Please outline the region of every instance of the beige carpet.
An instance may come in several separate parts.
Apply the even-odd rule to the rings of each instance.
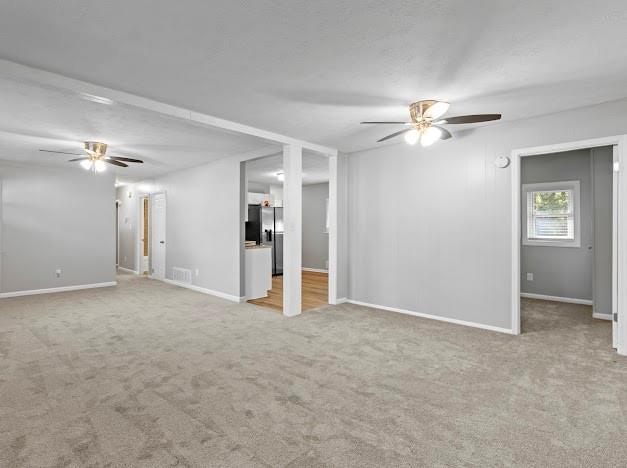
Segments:
[[[610,323],[591,319],[589,307],[524,301],[525,335],[516,337],[349,305],[316,311],[291,319],[249,304],[236,304],[142,278],[122,275],[117,288],[0,300],[0,466],[139,466],[154,467],[177,466],[504,466],[625,466],[627,455],[627,360],[610,351]]]

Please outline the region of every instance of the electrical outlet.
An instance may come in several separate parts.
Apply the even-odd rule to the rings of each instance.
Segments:
[[[57,278],[61,277],[62,271],[61,269],[57,269],[55,272],[55,274]]]
[[[527,281],[534,281],[534,274],[532,273],[527,273],[527,276],[526,274]]]

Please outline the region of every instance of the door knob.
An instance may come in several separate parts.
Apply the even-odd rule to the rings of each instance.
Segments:
[[[162,240],[161,242],[160,240],[160,244],[164,244],[166,242]]]

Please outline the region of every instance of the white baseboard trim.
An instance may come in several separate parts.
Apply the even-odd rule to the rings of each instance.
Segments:
[[[592,313],[593,318],[598,319],[612,321],[612,314]]]
[[[224,299],[234,302],[241,303],[246,302],[246,297],[244,296],[240,297],[232,295],[227,294],[222,292],[212,290],[191,284],[183,283],[168,279],[164,279],[160,281],[176,286],[181,287],[205,294],[210,295]]]
[[[327,273],[328,275],[328,270],[324,269],[320,269],[310,268],[301,267],[302,271],[312,272],[323,273]]]
[[[136,275],[140,275],[139,274],[137,271],[121,267],[119,267],[118,265],[117,270],[128,273]]]
[[[341,297],[343,298],[338,298],[336,301],[336,305],[342,304],[348,302],[348,299],[345,297]]]
[[[593,301],[591,300],[572,298],[561,297],[530,293],[521,293],[519,297],[525,298],[543,300],[558,302],[587,305],[593,305]]]
[[[403,309],[379,305],[348,299],[346,302],[357,305],[394,312],[429,319],[476,328],[508,334],[513,334],[513,330],[509,329],[471,322],[450,318],[428,314],[411,311]]]
[[[17,291],[0,293],[0,298],[9,298],[14,297],[35,295],[82,290],[87,289],[109,287],[118,285],[116,281],[88,284],[42,289]]]

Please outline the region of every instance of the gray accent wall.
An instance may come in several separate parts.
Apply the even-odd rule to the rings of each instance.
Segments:
[[[591,167],[591,150],[582,150],[527,157],[523,158],[521,164],[521,183],[526,184],[578,180],[580,184],[580,213],[581,247],[536,246],[521,245],[521,292],[575,299],[592,300],[592,284],[594,253],[592,248],[593,244],[593,217]],[[526,280],[527,273],[533,273],[533,281]],[[523,218],[520,222],[523,230],[527,224]]]
[[[613,147],[602,147],[591,150],[592,160],[593,202],[594,210],[593,214],[594,232],[594,250],[593,289],[593,305],[595,313],[608,315],[612,313],[612,247],[613,215]]]
[[[115,281],[115,193],[113,176],[108,173],[96,175],[77,168],[62,169],[20,165],[1,161],[0,166],[0,178],[2,182],[2,257],[1,261],[2,277],[1,292],[12,292],[102,283]],[[56,269],[62,270],[61,276],[56,278]]]
[[[326,270],[329,250],[329,234],[325,232],[326,224],[326,205],[329,194],[329,183],[318,184],[304,185],[302,188],[302,217],[303,221],[302,230],[302,267],[306,268]]]
[[[624,134],[627,127],[627,100],[613,102],[529,119],[490,124],[462,133],[450,126],[455,138],[424,148],[400,143],[349,154],[348,160],[348,199],[349,299],[506,329],[512,328],[512,250],[517,246],[512,244],[512,191],[511,168],[499,169],[493,163],[498,156],[509,156],[516,149]],[[591,120],[590,115],[599,116]]]

